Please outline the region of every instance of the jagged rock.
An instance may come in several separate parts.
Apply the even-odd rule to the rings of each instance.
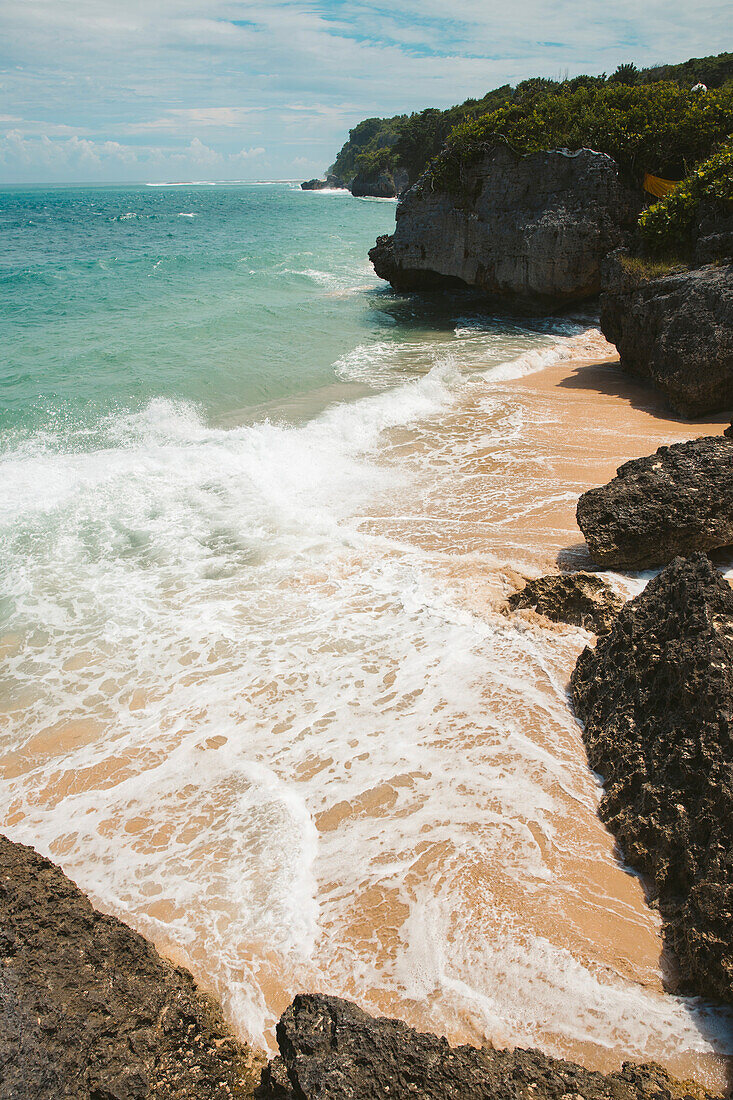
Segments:
[[[613,630],[580,655],[570,681],[576,713],[584,724],[583,736],[591,766],[603,776],[604,790],[600,815],[617,838],[628,863],[648,876],[666,922],[665,935],[678,961],[682,988],[706,997],[733,1003],[733,591],[701,552],[686,558],[677,558],[620,612]]]
[[[334,175],[328,174],[325,179],[319,179],[315,178],[301,183],[301,189],[306,190],[341,189],[345,188],[344,182]]]
[[[697,266],[724,261],[730,262],[733,258],[733,212],[725,201],[701,203],[694,229],[693,264]]]
[[[399,196],[410,186],[409,176],[406,171],[398,168],[393,172],[386,169],[375,172],[358,172],[350,183],[350,190],[355,197],[372,197],[393,198]]]
[[[578,501],[576,516],[592,557],[600,566],[640,569],[666,564],[676,555],[733,545],[733,447],[729,439],[722,435],[702,438],[659,448],[653,455],[629,461],[618,468],[616,477],[606,485],[588,490]]]
[[[508,603],[511,610],[532,609],[554,622],[562,622],[582,627],[597,634],[605,633],[610,629],[624,601],[603,578],[591,573],[576,572],[544,576],[528,581],[524,588],[509,597]]]
[[[645,277],[643,263],[620,252],[608,258],[603,268],[603,288],[601,296],[601,327],[606,338],[617,346],[622,369],[653,382],[666,396],[673,410],[686,417],[696,417],[710,412],[733,409],[733,263],[714,264],[652,278]],[[706,255],[719,246],[709,237],[701,240],[697,249],[707,248]]]
[[[352,1003],[335,997],[312,994],[297,996],[281,1018],[276,1031],[280,1053],[263,1072],[262,1083],[256,1094],[258,1100],[470,1100],[607,1100],[678,1100],[683,1097],[705,1097],[704,1091],[696,1086],[674,1082],[660,1066],[625,1064],[621,1072],[606,1076],[566,1061],[550,1058],[535,1050],[500,1051],[466,1046],[451,1048],[443,1037],[418,1032],[398,1020],[372,1017]]]
[[[398,207],[395,234],[379,238],[370,255],[377,274],[399,290],[414,290],[458,281],[514,303],[551,308],[598,294],[602,257],[625,241],[639,213],[639,197],[621,182],[616,164],[609,156],[584,149],[573,155],[557,151],[520,156],[505,146],[498,146],[468,167],[460,195],[438,189],[429,170],[403,197]]]
[[[120,921],[100,913],[58,867],[29,848],[0,835],[0,1100],[238,1100],[251,1096],[262,1061],[230,1034],[217,1004],[197,988],[189,971],[162,960],[151,943]]]

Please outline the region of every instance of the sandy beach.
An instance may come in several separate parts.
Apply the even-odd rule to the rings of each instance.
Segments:
[[[240,1036],[273,1049],[275,1021],[298,990],[328,991],[462,1043],[532,1046],[601,1069],[617,1068],[623,1059],[658,1060],[676,1074],[718,1086],[726,1069],[712,1049],[733,1050],[727,1016],[665,993],[660,924],[638,877],[623,867],[597,814],[600,792],[566,696],[570,670],[590,635],[525,613],[508,615],[505,598],[531,574],[590,563],[573,517],[578,493],[611,477],[618,463],[674,441],[722,430],[723,422],[687,424],[672,418],[654,392],[628,380],[607,354],[588,360],[599,334],[561,346],[566,357],[539,370],[523,359],[501,378],[476,371],[430,402],[420,381],[400,392],[399,401],[422,401],[426,411],[382,432],[373,465],[347,467],[348,485],[378,487],[336,522],[317,496],[327,471],[316,464],[303,550],[270,566],[264,590],[248,591],[245,570],[224,576],[199,638],[175,633],[196,616],[182,616],[175,588],[155,595],[155,607],[170,608],[170,648],[141,652],[138,674],[118,641],[102,663],[91,648],[66,655],[67,703],[51,725],[29,707],[13,712],[30,733],[21,752],[5,754],[3,776],[14,792],[7,819],[14,836],[48,850],[101,907],[132,923],[219,997]],[[302,429],[267,427],[263,454],[271,453],[273,434],[309,461],[323,434],[323,416]],[[335,409],[345,434],[383,414],[379,396]],[[217,447],[244,446],[258,429],[246,425],[216,434]],[[23,660],[19,639],[4,638],[8,661]],[[643,579],[612,577],[627,594],[639,590]]]
[[[413,452],[417,462],[427,462],[427,449],[446,457],[443,475],[432,480],[421,499],[395,518],[396,508],[376,521],[381,532],[421,547],[436,578],[477,621],[497,625],[505,615],[506,594],[522,584],[522,577],[565,568],[594,568],[574,518],[578,494],[611,478],[621,463],[665,445],[706,434],[720,434],[728,418],[689,422],[675,418],[658,393],[621,372],[615,354],[599,359],[568,359],[503,383],[480,383],[447,418],[416,433],[401,433],[394,445],[399,453]],[[540,669],[524,669],[533,682],[532,704],[514,682],[487,682],[486,710],[507,714],[539,755],[549,755],[562,765],[551,786],[554,805],[542,829],[530,813],[525,823],[528,835],[550,872],[543,884],[528,890],[503,859],[460,869],[477,921],[483,919],[486,942],[502,940],[508,913],[523,930],[528,959],[539,940],[568,953],[596,976],[620,976],[642,988],[662,992],[662,973],[674,984],[671,961],[663,956],[658,917],[646,904],[642,882],[619,863],[612,840],[596,816],[598,785],[588,769],[580,734],[562,694],[579,650],[592,638],[573,628],[554,625],[527,610],[507,621],[506,632],[522,631],[545,647]],[[534,1036],[540,1045],[598,1069],[611,1069],[626,1054],[619,1031],[606,1048],[583,1041],[559,1040],[551,1025]],[[691,1075],[711,1086],[725,1082],[723,1064],[683,1051],[673,1041],[667,1050],[646,1051],[680,1076]],[[481,730],[481,715],[472,715],[466,729],[451,731],[458,743],[482,744],[487,760],[498,748],[494,731]],[[390,1002],[379,1005],[427,1028],[436,1026],[429,1014]],[[606,574],[624,596],[638,593],[646,577]],[[485,1037],[468,1028],[450,1037],[476,1042]],[[545,1003],[545,1020],[550,1021],[562,1005]],[[490,1037],[500,1045],[517,1037],[499,1031]],[[492,980],[512,981],[517,975],[498,970]],[[488,893],[496,906],[488,913],[483,902]]]

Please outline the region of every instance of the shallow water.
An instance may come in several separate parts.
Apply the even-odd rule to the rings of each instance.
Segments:
[[[406,299],[380,288],[362,259],[376,234],[389,228],[393,207],[282,187],[4,193],[1,214],[15,252],[1,275],[10,288],[0,464],[2,723],[1,805],[7,833],[51,855],[105,908],[132,923],[219,993],[241,1034],[271,1044],[274,1022],[297,989],[326,989],[464,1041],[533,1044],[602,1067],[648,1057],[714,1082],[722,1077],[710,1051],[733,1052],[729,1020],[710,1006],[663,993],[658,918],[646,905],[640,881],[621,866],[595,813],[600,794],[567,703],[568,672],[589,635],[503,611],[503,598],[524,574],[582,554],[572,515],[578,491],[610,474],[617,461],[689,434],[640,390],[614,391],[614,368],[583,374],[572,365],[609,350],[586,319],[551,323],[487,318],[469,297]]]

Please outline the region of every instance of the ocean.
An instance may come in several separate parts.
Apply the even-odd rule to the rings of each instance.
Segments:
[[[470,294],[399,296],[375,277],[365,254],[394,223],[394,203],[275,184],[8,189],[0,192],[0,545],[0,806],[4,831],[54,858],[102,908],[131,923],[218,995],[241,1036],[272,1047],[275,1020],[297,990],[323,989],[462,1041],[531,1044],[605,1068],[625,1058],[653,1058],[703,1077],[717,1072],[713,1053],[733,1052],[729,1017],[703,1002],[664,993],[659,922],[595,816],[601,788],[587,767],[567,696],[568,673],[589,635],[505,614],[504,599],[522,577],[584,554],[571,514],[598,447],[607,464],[684,436],[684,427],[631,409],[621,431],[608,406],[581,406],[531,387],[544,367],[600,358],[609,350],[591,317],[498,318]]]

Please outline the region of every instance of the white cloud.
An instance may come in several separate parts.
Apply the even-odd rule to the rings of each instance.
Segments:
[[[181,178],[205,175],[211,178],[230,178],[233,172],[261,161],[266,152],[264,147],[244,148],[234,153],[223,153],[194,138],[185,147],[168,149],[157,146],[132,146],[109,140],[95,142],[78,136],[60,139],[47,135],[27,136],[17,129],[0,136],[0,164],[8,173],[10,178],[26,178],[28,169],[40,169],[57,182],[72,179],[123,178],[138,179],[142,175],[165,179],[172,173]]]
[[[0,78],[6,115],[0,122],[6,143],[35,138],[24,150],[23,172],[30,172],[36,155],[39,180],[62,163],[113,177],[121,164],[164,162],[221,172],[260,160],[250,152],[267,146],[268,171],[290,171],[294,152],[322,168],[332,160],[351,126],[362,117],[450,104],[527,76],[612,70],[621,60],[647,64],[715,52],[727,17],[728,0],[705,0],[696,6],[677,0],[614,0],[571,0],[551,6],[544,0],[523,0],[513,5],[486,0],[403,0],[399,7],[386,0],[353,0],[348,6],[333,0],[53,0],[2,0],[0,7],[0,51],[6,63]],[[87,143],[48,149],[42,139]],[[126,153],[102,150],[105,142],[117,143]],[[157,141],[157,151],[135,143]]]

